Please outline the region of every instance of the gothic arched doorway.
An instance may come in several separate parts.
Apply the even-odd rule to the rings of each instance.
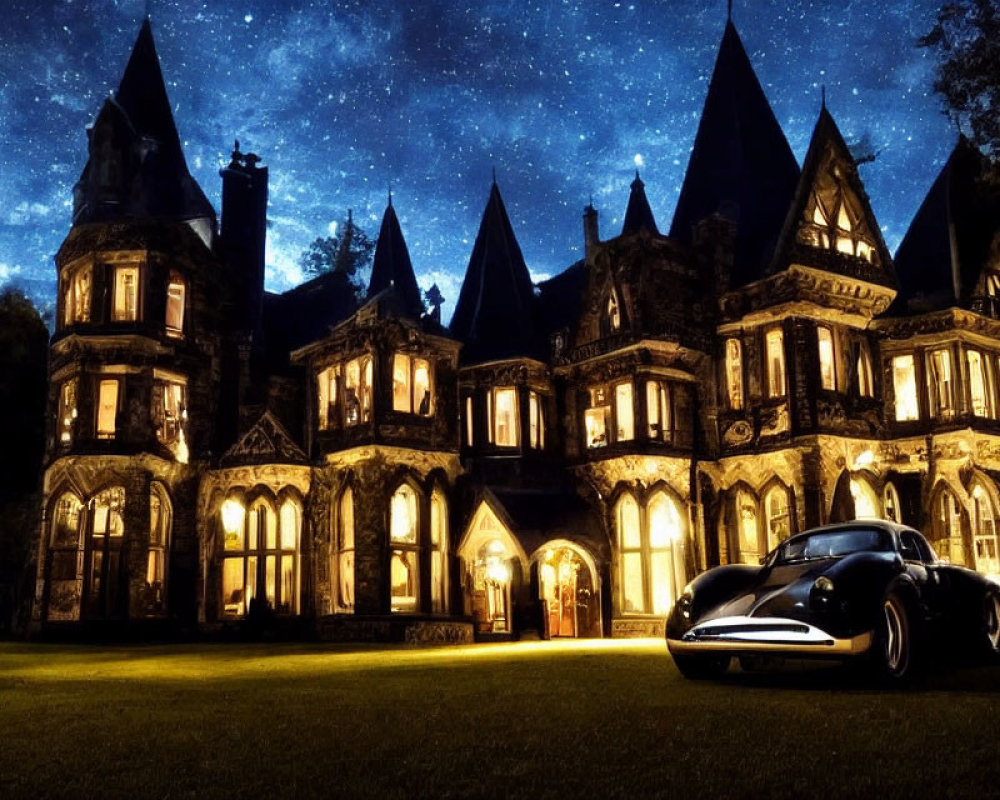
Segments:
[[[539,550],[534,557],[538,572],[538,591],[542,614],[543,631],[545,638],[600,636],[601,628],[600,599],[595,571],[591,559],[577,548],[564,541],[552,541]]]

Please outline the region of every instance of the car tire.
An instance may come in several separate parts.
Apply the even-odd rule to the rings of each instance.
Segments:
[[[728,670],[731,659],[729,655],[705,654],[671,654],[675,664],[683,676],[690,680],[707,680],[719,678]]]
[[[919,632],[917,620],[912,612],[912,606],[907,595],[896,588],[885,593],[879,608],[872,651],[875,674],[882,682],[892,685],[905,685],[918,678],[920,663]]]
[[[988,659],[994,662],[1000,661],[1000,592],[992,589],[985,594],[983,609],[982,632],[982,648]]]

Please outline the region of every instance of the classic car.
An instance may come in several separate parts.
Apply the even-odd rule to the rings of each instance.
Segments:
[[[744,663],[765,658],[824,658],[861,661],[889,682],[904,682],[920,674],[932,652],[1000,660],[1000,584],[974,571],[941,561],[925,538],[912,528],[886,521],[860,520],[820,527],[792,536],[767,555],[760,566],[726,565],[703,572],[686,587],[668,617],[666,629],[667,646],[681,674],[691,679],[712,678],[724,673],[735,655]]]

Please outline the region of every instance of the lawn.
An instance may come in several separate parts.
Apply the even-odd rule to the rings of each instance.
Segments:
[[[0,797],[30,797],[504,796],[826,796],[980,796],[1000,793],[1000,671],[981,669],[935,677],[919,692],[877,692],[829,670],[793,671],[763,676],[737,673],[721,683],[692,683],[680,678],[661,642],[647,641],[538,642],[442,648],[354,648],[315,644],[100,646],[0,643]]]

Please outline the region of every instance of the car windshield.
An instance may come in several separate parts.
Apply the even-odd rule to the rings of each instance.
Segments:
[[[790,540],[780,547],[775,563],[791,563],[809,560],[844,556],[858,552],[887,552],[893,550],[891,535],[887,531],[876,529],[851,529],[847,530],[820,532]]]

